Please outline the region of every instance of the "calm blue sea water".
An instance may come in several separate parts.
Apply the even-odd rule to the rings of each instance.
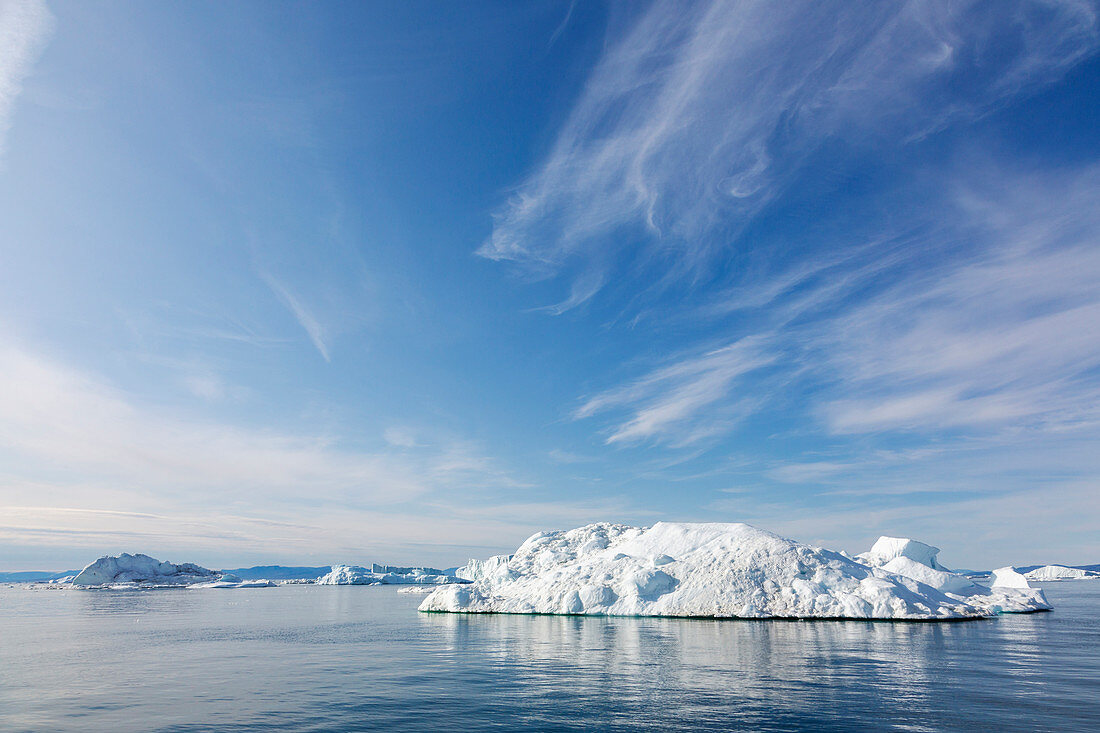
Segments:
[[[292,586],[249,590],[90,592],[0,588],[0,729],[7,731],[412,731],[529,730],[550,731],[717,730],[1100,731],[1100,581],[1045,585],[1056,612],[953,624],[732,621],[417,614],[419,596],[398,594],[393,587]]]

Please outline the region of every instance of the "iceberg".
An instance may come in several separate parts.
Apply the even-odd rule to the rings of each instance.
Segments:
[[[593,524],[567,531],[541,532],[526,540],[514,554],[467,565],[457,573],[473,583],[439,587],[423,600],[420,612],[499,613],[736,618],[864,619],[947,620],[987,617],[998,613],[1049,610],[1041,590],[1028,588],[988,588],[948,571],[936,562],[937,548],[908,539],[882,538],[869,552],[855,559],[838,552],[805,545],[743,523],[659,523],[647,528],[607,523]]]
[[[82,587],[97,587],[127,585],[156,586],[180,586],[198,583],[214,582],[220,578],[221,573],[190,563],[175,564],[168,562],[162,562],[144,554],[129,554],[125,553],[118,556],[104,556],[86,566],[71,581],[73,586]]]
[[[1030,570],[1022,575],[1028,580],[1041,581],[1082,580],[1100,578],[1100,572],[1091,571],[1083,569],[1058,565],[1048,565]]]
[[[465,583],[470,581],[443,574],[439,571],[429,568],[399,568],[397,569],[410,571],[406,573],[388,572],[380,572],[360,566],[332,565],[330,572],[314,581],[320,585],[370,585],[391,584],[436,585],[451,583]],[[390,566],[374,566],[387,568]]]
[[[470,559],[466,565],[459,568],[455,571],[455,575],[459,578],[473,582],[497,576],[501,573],[507,573],[508,562],[512,559],[512,555],[496,555],[484,560]]]
[[[991,587],[998,588],[1015,588],[1024,589],[1030,587],[1028,580],[1024,575],[1018,572],[1012,567],[1003,567],[991,571],[989,581]]]

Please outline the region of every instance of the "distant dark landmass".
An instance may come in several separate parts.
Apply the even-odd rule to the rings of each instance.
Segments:
[[[235,575],[243,580],[263,579],[280,580],[315,579],[330,572],[331,566],[283,566],[273,565],[271,566],[255,566],[246,568],[224,569],[223,573]]]

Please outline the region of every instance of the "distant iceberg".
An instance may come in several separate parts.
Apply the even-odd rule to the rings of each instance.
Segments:
[[[144,554],[124,554],[117,556],[104,556],[86,566],[71,581],[73,586],[82,587],[97,587],[123,585],[164,586],[180,586],[218,581],[222,573],[190,563],[175,564],[168,562],[162,562]]]
[[[661,522],[647,529],[603,522],[571,530],[539,533],[526,540],[511,557],[499,556],[458,570],[473,584],[444,586],[431,593],[419,607],[424,612],[499,613],[694,617],[947,620],[985,617],[1004,612],[1026,612],[1050,609],[1040,589],[981,586],[937,564],[937,548],[905,538],[881,538],[870,551],[854,559],[840,553],[804,545],[745,524],[694,524]]]
[[[470,582],[434,568],[402,567],[374,564],[369,568],[351,565],[335,565],[325,568],[267,566],[230,571],[211,570],[192,563],[179,564],[163,562],[144,554],[124,554],[116,556],[103,556],[87,566],[73,577],[55,581],[85,588],[184,587],[195,589],[220,588],[258,588],[289,584],[312,583],[323,585],[367,585],[386,584],[409,585],[435,585]],[[257,577],[262,570],[271,570],[273,575],[290,577],[277,578]],[[300,577],[312,570],[322,571],[307,579]]]
[[[391,584],[414,585],[436,585],[452,583],[465,583],[469,581],[453,576],[447,575],[433,568],[406,567],[398,568],[375,565],[370,569],[361,566],[333,565],[330,572],[315,581],[320,585],[372,585]],[[399,570],[405,572],[392,572],[392,570]]]
[[[1083,580],[1100,578],[1100,572],[1091,571],[1083,569],[1058,565],[1047,565],[1030,570],[1023,574],[1027,580],[1042,581]]]

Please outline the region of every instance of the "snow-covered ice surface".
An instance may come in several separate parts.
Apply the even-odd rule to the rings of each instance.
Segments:
[[[1050,608],[1039,589],[979,586],[936,563],[937,548],[910,540],[883,537],[870,552],[855,560],[840,553],[804,545],[745,524],[693,524],[661,522],[647,529],[603,522],[567,531],[537,533],[522,544],[511,558],[467,565],[460,573],[475,581],[471,585],[441,587],[425,598],[419,610],[428,612],[507,613],[763,618],[825,618],[946,620],[985,617],[998,613],[1046,610]]]
[[[990,586],[1000,588],[1017,588],[1022,589],[1030,587],[1027,578],[1012,567],[1001,567],[990,572]]]
[[[947,570],[936,561],[940,549],[912,539],[882,536],[877,540],[869,551],[856,556],[857,559],[869,564],[880,566],[896,559],[903,558],[938,571],[943,571]]]
[[[117,556],[104,556],[89,564],[73,578],[72,585],[78,587],[143,586],[178,586],[214,582],[220,578],[221,573],[190,563],[175,564],[168,562],[162,562],[143,554],[124,554]]]
[[[496,555],[484,560],[472,559],[464,566],[457,569],[454,574],[459,578],[473,582],[492,577],[508,564],[512,557],[511,555]]]
[[[409,568],[413,572],[405,573],[379,573],[361,566],[333,565],[329,573],[317,579],[316,583],[320,585],[367,585],[390,584],[415,585],[437,585],[449,583],[464,583],[469,581],[451,576],[433,573],[426,573],[418,568]]]
[[[1051,609],[1041,590],[1030,588],[1026,579],[1016,573],[1008,574],[1003,568],[992,572],[988,584],[980,584],[963,574],[952,572],[937,562],[939,548],[909,539],[881,537],[869,552],[858,555],[856,559],[867,565],[885,570],[893,574],[915,580],[938,590],[952,598],[962,600],[990,615],[998,613],[1022,613]],[[882,552],[886,546],[898,552]]]
[[[1023,574],[1026,579],[1038,581],[1083,580],[1100,578],[1100,572],[1089,571],[1084,569],[1055,565],[1048,565],[1031,570]]]

